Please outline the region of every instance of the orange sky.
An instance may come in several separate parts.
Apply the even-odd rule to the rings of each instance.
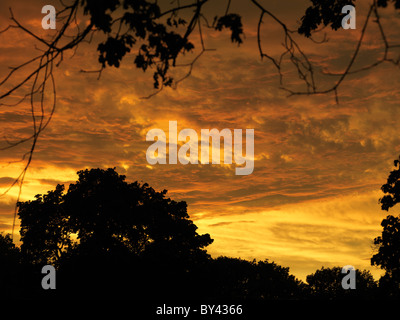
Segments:
[[[69,183],[76,180],[76,170],[95,167],[114,167],[129,180],[147,182],[157,190],[168,189],[170,198],[187,201],[189,214],[199,228],[200,233],[210,233],[215,242],[207,249],[213,256],[224,255],[249,259],[268,259],[289,268],[291,273],[303,280],[318,268],[349,265],[370,270],[377,279],[381,271],[370,266],[373,239],[381,233],[380,221],[387,215],[379,207],[380,189],[400,152],[399,93],[399,74],[390,64],[348,77],[339,90],[340,105],[336,103],[333,95],[287,97],[287,93],[279,88],[279,77],[270,62],[260,60],[256,39],[256,29],[259,13],[252,3],[232,1],[231,12],[239,12],[243,17],[245,35],[244,42],[240,47],[230,42],[228,33],[205,32],[206,47],[217,49],[205,53],[196,63],[190,77],[180,84],[176,90],[167,89],[150,99],[140,98],[152,93],[152,74],[134,69],[132,56],[127,56],[119,69],[107,68],[98,81],[97,75],[79,72],[83,69],[98,70],[96,45],[82,44],[72,59],[69,53],[55,73],[57,88],[57,110],[51,123],[40,137],[22,192],[22,200],[28,200],[55,187],[57,183]],[[242,129],[251,128],[255,130],[255,171],[247,176],[235,175],[235,166],[211,165],[149,165],[146,161],[146,133],[153,128],[167,128],[170,120],[178,120],[178,129]],[[357,30],[328,31],[329,43],[317,45],[298,37],[306,53],[317,67],[336,72],[342,70],[355,47],[367,8],[360,5],[357,9]],[[0,74],[3,78],[9,66],[16,65],[37,54],[32,40],[14,29],[0,36]],[[0,30],[9,24],[9,6],[24,25],[41,34],[41,7],[45,4],[59,5],[57,0],[45,1],[3,1],[0,5]],[[17,107],[0,106],[1,136],[13,141],[32,133],[29,104]],[[19,173],[24,163],[16,162],[30,148],[28,143],[0,153],[0,186],[4,191]],[[294,30],[309,1],[297,1],[289,6],[282,1],[268,1],[268,7]],[[383,49],[375,28],[371,25],[357,65],[362,66],[379,57]],[[0,231],[11,232],[13,208],[18,190],[14,188],[0,199]],[[274,55],[281,52],[282,35],[276,25],[267,19],[263,26],[263,43]],[[213,15],[217,11],[223,14],[226,1],[212,1],[207,10]],[[390,10],[386,10],[389,36],[398,28],[398,19],[391,20]],[[318,75],[318,84],[326,88],[335,78]],[[298,82],[289,68],[283,70],[296,89]],[[193,41],[198,44],[195,33]]]

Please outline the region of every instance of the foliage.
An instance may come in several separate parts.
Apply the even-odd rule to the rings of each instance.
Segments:
[[[305,15],[301,19],[302,23],[298,30],[299,33],[305,35],[306,37],[310,37],[312,31],[314,31],[322,24],[326,26],[330,25],[333,30],[338,30],[341,26],[341,22],[343,18],[346,14],[342,14],[342,8],[346,5],[355,5],[354,0],[337,0],[333,1],[329,0],[311,0],[312,5],[306,9]]]
[[[3,233],[0,233],[0,287],[2,291],[6,288],[10,290],[10,294],[16,293],[20,288],[20,279],[19,275],[20,267],[20,251],[14,244],[9,234],[3,235]]]
[[[180,8],[171,9],[169,18],[163,18],[166,14],[157,3],[144,0],[122,0],[102,1],[86,0],[81,3],[84,8],[84,13],[90,17],[91,24],[106,35],[107,39],[98,45],[99,61],[103,68],[107,65],[119,68],[122,59],[137,42],[143,42],[134,59],[135,66],[145,71],[150,67],[154,66],[156,70],[153,75],[154,83],[154,88],[158,89],[162,86],[172,86],[173,78],[168,73],[170,66],[174,66],[178,55],[194,50],[194,44],[189,41],[189,36],[200,17],[201,6],[207,1],[200,1],[192,5],[196,11],[189,23],[183,18],[176,15]],[[220,31],[224,28],[229,28],[231,32],[231,40],[238,43],[242,42],[241,36],[243,32],[240,15],[234,14],[227,14],[218,18],[214,29]],[[118,32],[113,31],[113,26],[118,24]],[[179,32],[180,27],[184,27],[188,25],[184,32]],[[121,15],[117,18],[112,14],[117,12]]]
[[[341,23],[343,18],[347,13],[342,13],[342,8],[347,5],[356,6],[356,0],[311,0],[312,5],[306,9],[305,15],[301,19],[302,23],[298,30],[299,33],[305,35],[306,37],[310,37],[313,31],[317,30],[321,24],[325,27],[330,25],[333,30],[337,30],[341,27]],[[373,6],[385,8],[389,2],[393,3],[393,4],[396,9],[400,9],[400,0],[378,0],[373,3]]]
[[[50,191],[45,195],[36,195],[34,201],[19,202],[17,205],[21,219],[20,232],[22,244],[21,250],[30,263],[39,265],[54,264],[60,257],[65,247],[71,246],[67,224],[67,217],[62,207],[64,186],[58,184],[54,191]]]
[[[369,271],[356,269],[356,289],[343,289],[342,284],[342,279],[346,275],[341,273],[342,269],[341,267],[325,268],[323,267],[307,277],[307,282],[311,291],[311,298],[320,299],[335,299],[333,300],[342,299],[372,299],[376,297],[377,285]]]
[[[378,253],[373,256],[371,260],[371,264],[381,266],[381,268],[389,272],[399,272],[400,260],[399,262],[400,254],[400,218],[389,215],[382,221],[381,225],[383,228],[382,235],[374,239],[374,243],[378,249]]]
[[[137,255],[162,254],[179,258],[200,255],[207,257],[203,249],[213,241],[208,234],[198,235],[196,231],[197,227],[188,218],[186,202],[177,202],[165,197],[167,191],[157,192],[146,184],[141,185],[137,182],[127,183],[124,176],[119,174],[113,169],[88,169],[78,172],[79,178],[77,182],[70,185],[67,192],[63,194],[64,186],[59,184],[54,191],[50,191],[45,195],[37,195],[35,201],[20,202],[18,214],[21,220],[21,249],[24,257],[34,264],[55,263],[61,260],[62,256],[68,256],[74,253],[119,251]],[[74,233],[78,237],[76,242],[73,238]]]
[[[396,217],[392,215],[388,215],[385,219],[382,220],[381,225],[383,227],[382,234],[374,239],[374,244],[377,251],[371,259],[371,265],[379,266],[386,271],[385,275],[380,279],[380,287],[385,288],[384,293],[392,297],[400,297],[400,217]],[[382,209],[387,211],[394,206],[400,201],[400,156],[399,159],[394,161],[395,170],[391,171],[389,175],[386,183],[382,185],[381,189],[385,195],[381,198],[379,200]]]
[[[211,299],[248,300],[278,300],[301,299],[306,289],[304,284],[289,273],[289,268],[285,268],[267,260],[261,261],[250,261],[238,258],[233,258],[222,256],[210,261],[204,273],[199,275],[201,280],[199,280],[200,284],[208,287],[207,296]]]
[[[399,159],[394,161],[394,165],[397,169],[391,171],[387,179],[387,182],[380,188],[385,195],[378,201],[382,204],[381,205],[382,210],[386,210],[387,211],[395,205],[400,201],[400,156]]]

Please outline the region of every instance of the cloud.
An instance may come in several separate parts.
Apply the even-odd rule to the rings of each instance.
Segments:
[[[0,185],[1,187],[8,186],[14,182],[15,180],[15,178],[9,177],[1,177],[0,180]]]
[[[280,89],[279,73],[267,59],[260,60],[256,35],[259,12],[256,7],[233,0],[231,11],[239,10],[244,18],[246,38],[240,48],[231,43],[228,32],[210,32],[205,35],[206,47],[218,49],[206,52],[195,64],[190,76],[175,89],[167,88],[150,99],[140,98],[154,92],[151,73],[144,73],[134,67],[132,54],[128,55],[119,69],[106,67],[99,80],[95,74],[79,71],[99,69],[96,43],[81,45],[72,59],[67,55],[55,73],[57,85],[57,109],[50,125],[40,136],[22,193],[23,200],[31,199],[36,193],[45,193],[59,183],[69,184],[77,178],[76,171],[93,167],[115,167],[131,181],[147,182],[157,190],[167,189],[171,198],[188,202],[190,215],[203,232],[209,232],[216,240],[210,250],[215,255],[233,255],[245,258],[269,258],[288,266],[303,276],[323,264],[327,266],[354,261],[365,267],[370,250],[370,240],[379,233],[381,216],[377,203],[379,187],[385,182],[394,160],[400,152],[400,125],[398,121],[399,75],[388,65],[349,76],[338,89],[339,105],[333,94],[287,97],[287,92]],[[235,176],[235,166],[205,165],[148,165],[145,154],[149,143],[145,141],[146,132],[153,128],[167,129],[169,120],[178,120],[178,129],[191,128],[198,132],[202,129],[255,129],[255,169],[250,176]],[[317,45],[300,36],[296,36],[315,66],[315,76],[319,88],[330,88],[337,77],[320,75],[320,70],[339,71],[346,67],[361,32],[353,31],[328,32],[330,41],[322,45]],[[0,112],[1,136],[13,141],[32,134],[32,127],[29,102],[18,108],[2,108]],[[1,74],[30,55],[37,54],[30,39],[13,30],[0,44]],[[12,151],[1,151],[0,186],[5,187],[21,173],[23,163],[7,163],[19,160],[30,147],[29,142]],[[294,29],[310,1],[297,1],[288,6],[274,0],[267,6]],[[266,19],[262,31],[263,42],[270,53],[277,57],[282,53],[282,35],[277,25]],[[368,64],[380,51],[376,29],[371,29],[356,67]],[[13,188],[6,203],[0,204],[0,228],[9,228],[17,190]],[[33,24],[39,11],[36,3],[15,3],[15,13]],[[284,84],[295,90],[304,90],[304,85],[287,61],[282,71],[285,76]],[[0,30],[8,23],[7,8],[11,3],[5,0],[2,4]],[[177,68],[176,77],[183,76],[189,69]],[[195,58],[194,53],[186,56],[185,61]],[[221,13],[225,11],[225,5],[220,4]],[[209,6],[214,15],[217,8]],[[360,4],[360,19],[364,14]]]

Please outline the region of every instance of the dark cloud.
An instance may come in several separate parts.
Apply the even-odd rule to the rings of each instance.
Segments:
[[[9,177],[1,177],[0,180],[0,187],[8,186],[14,182],[15,180],[15,178]]]

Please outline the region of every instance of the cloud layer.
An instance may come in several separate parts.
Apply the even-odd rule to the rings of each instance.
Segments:
[[[132,56],[128,56],[119,69],[106,68],[98,81],[96,75],[79,71],[98,69],[96,45],[82,44],[73,58],[67,57],[55,72],[57,84],[57,110],[50,125],[41,136],[23,188],[22,198],[27,199],[54,188],[57,183],[69,183],[75,180],[77,170],[94,167],[115,167],[130,180],[147,182],[157,190],[167,189],[171,198],[188,202],[190,215],[199,227],[200,232],[209,232],[215,241],[208,250],[213,254],[272,260],[289,267],[294,274],[302,279],[322,266],[347,265],[374,270],[369,265],[373,238],[380,233],[380,222],[384,216],[378,205],[379,191],[400,151],[399,97],[399,74],[387,65],[350,76],[340,88],[338,105],[333,94],[287,97],[287,92],[280,89],[279,76],[269,61],[260,59],[256,40],[257,10],[233,1],[231,10],[240,9],[245,23],[245,43],[239,47],[230,43],[228,33],[208,32],[205,36],[206,46],[218,50],[206,52],[195,64],[190,77],[180,83],[177,89],[167,89],[149,99],[141,99],[153,92],[151,74],[134,69]],[[234,166],[214,165],[148,165],[145,152],[151,143],[145,141],[146,133],[153,128],[162,128],[166,133],[170,120],[178,121],[178,129],[191,128],[198,132],[202,129],[255,129],[255,169],[250,176],[236,176]],[[300,40],[318,72],[323,69],[337,72],[343,69],[353,51],[360,33],[360,29],[329,32],[330,42],[320,45]],[[28,103],[16,108],[0,107],[1,134],[12,140],[31,134],[31,120]],[[24,59],[32,53],[24,49],[33,43],[25,36],[17,35],[13,29],[12,34],[1,34],[6,40],[0,44],[1,73],[6,72],[6,67]],[[24,144],[13,150],[1,153],[0,186],[3,191],[18,175],[24,163],[18,162],[30,144]],[[14,204],[18,191],[14,188],[0,200],[0,230],[10,231]],[[280,55],[282,38],[279,28],[270,21],[263,23],[263,41],[272,53]],[[276,1],[270,7],[294,28],[308,2],[300,2],[296,7],[282,5]],[[377,30],[371,29],[358,65],[367,64],[381,53],[382,44],[375,40]],[[41,20],[19,5],[14,11],[33,26]],[[288,65],[283,74],[293,88],[302,89],[301,84]],[[317,73],[319,87],[328,87],[336,78]],[[3,13],[0,28],[9,23]],[[183,76],[188,69],[178,68],[176,72]],[[360,7],[360,22],[365,8]]]

